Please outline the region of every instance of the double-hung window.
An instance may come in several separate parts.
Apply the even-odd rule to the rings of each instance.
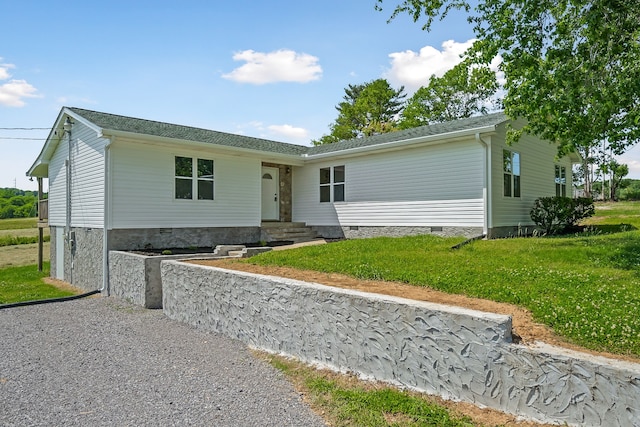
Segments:
[[[320,169],[320,202],[341,202],[345,201],[345,167],[344,165],[338,166],[323,168]]]
[[[194,195],[199,200],[214,200],[214,160],[175,156],[175,199],[193,199]]]
[[[556,196],[566,197],[566,168],[563,166],[555,165],[555,184]]]
[[[503,172],[504,186],[503,195],[506,197],[520,197],[521,193],[520,168],[520,157],[519,153],[507,150],[503,150]]]

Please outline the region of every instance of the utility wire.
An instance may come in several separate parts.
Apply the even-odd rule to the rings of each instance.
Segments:
[[[30,128],[10,127],[0,127],[0,130],[49,130],[52,128],[48,127],[36,127]]]
[[[0,139],[5,140],[31,140],[38,141],[45,140],[48,138],[32,138],[14,137],[4,137],[0,136]]]

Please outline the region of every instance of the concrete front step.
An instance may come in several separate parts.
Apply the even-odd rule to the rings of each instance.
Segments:
[[[293,241],[294,243],[298,243],[313,240],[317,238],[316,232],[309,227],[307,227],[305,223],[297,222],[283,223],[274,222],[270,223],[262,223],[262,240],[269,241]]]

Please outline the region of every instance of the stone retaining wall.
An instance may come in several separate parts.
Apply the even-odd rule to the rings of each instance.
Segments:
[[[161,261],[194,258],[205,259],[214,258],[220,256],[209,254],[149,255],[145,255],[124,251],[109,251],[109,294],[143,307],[153,309],[162,308],[163,291],[160,267]]]
[[[161,266],[164,312],[170,318],[231,336],[257,348],[295,357],[305,362],[314,363],[438,395],[448,399],[467,401],[539,421],[580,425],[640,426],[640,365],[597,357],[544,345],[529,347],[511,343],[511,318],[505,316],[387,296],[370,294],[280,278],[164,260]]]

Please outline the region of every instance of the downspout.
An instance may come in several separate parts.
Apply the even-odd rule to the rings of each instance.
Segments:
[[[109,201],[110,189],[109,185],[110,179],[110,148],[114,137],[110,137],[104,147],[104,178],[103,223],[103,281],[101,289],[98,290],[101,292],[106,292],[107,297],[110,295],[109,282],[109,264],[108,255],[109,251],[108,238],[108,227],[110,224],[110,205]]]
[[[73,284],[74,254],[74,247],[75,242],[72,240],[71,223],[71,215],[72,211],[71,200],[71,185],[72,163],[72,129],[73,123],[68,115],[63,125],[64,130],[68,136],[68,152],[66,176],[66,214],[65,237],[66,242],[69,249],[70,261],[69,283]]]
[[[480,143],[485,148],[483,152],[483,159],[484,167],[483,165],[485,179],[483,195],[485,206],[484,233],[489,239],[489,231],[493,228],[492,211],[492,172],[491,164],[492,166],[491,145],[491,140],[487,141],[483,140],[480,133],[476,133],[475,136],[476,141]]]

